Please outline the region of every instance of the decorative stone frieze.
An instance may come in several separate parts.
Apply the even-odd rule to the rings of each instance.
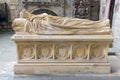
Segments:
[[[24,73],[27,74],[46,73],[62,73],[71,72],[75,73],[81,71],[79,72],[84,72],[103,73],[110,73],[111,69],[111,68],[107,60],[108,53],[108,49],[112,43],[112,41],[113,37],[109,35],[73,35],[75,36],[69,35],[28,35],[17,35],[19,34],[12,36],[12,40],[15,41],[15,42],[17,46],[18,62],[19,63],[15,64],[14,71],[16,74],[20,74]],[[67,68],[68,64],[70,66]],[[61,69],[62,68],[61,72],[59,69]],[[53,63],[55,67],[53,67]],[[49,70],[47,69],[48,67],[49,69]],[[36,67],[37,65],[37,69]],[[77,66],[77,70],[76,68]],[[86,68],[87,66],[87,70]],[[74,70],[71,70],[72,69]]]

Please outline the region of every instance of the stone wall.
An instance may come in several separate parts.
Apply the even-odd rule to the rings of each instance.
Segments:
[[[2,32],[7,31],[13,31],[11,24],[13,20],[17,17],[18,17],[18,13],[17,9],[18,3],[17,5],[17,0],[0,0],[0,3],[6,3],[7,5],[7,9],[8,19],[8,23],[6,25],[0,26],[0,31],[4,31]]]
[[[12,22],[17,16],[18,18],[18,5],[17,0],[0,0],[0,2],[4,3],[5,1],[7,3],[9,10],[10,14],[10,18],[9,22]]]
[[[98,16],[99,11],[99,4],[100,3],[96,2],[100,0],[91,0],[93,2],[90,2],[90,3],[88,1],[90,0],[88,0],[85,1],[89,3],[85,3],[87,4],[84,4],[89,7],[84,8],[84,9],[83,11],[82,3],[81,5],[80,3],[81,7],[77,9],[78,13],[83,13],[83,14],[84,17],[86,13],[84,13],[85,11],[84,10],[86,9],[86,12],[88,8],[91,8],[91,10],[92,11],[88,12],[88,16],[90,17],[86,17],[87,19],[98,20],[99,18],[99,14]],[[25,0],[0,0],[0,2],[6,2],[8,5],[10,10],[11,16],[11,23],[15,18],[19,17],[19,12],[23,9],[24,5],[21,3]],[[64,9],[61,9],[62,12],[63,10],[63,12],[60,13],[60,12],[55,6],[53,10],[59,13],[59,17],[60,15],[61,17],[63,13],[65,15],[63,16],[71,17],[75,17],[74,12],[75,7],[74,4],[75,1],[77,2],[79,0],[66,0],[65,1],[65,14],[64,11]],[[60,0],[58,0],[63,2],[64,2],[64,1]],[[80,0],[83,2],[84,2],[84,0]],[[92,5],[87,5],[90,4],[91,4]],[[79,17],[82,18],[82,16]],[[34,8],[33,5],[32,7]],[[97,4],[98,6],[96,6]]]

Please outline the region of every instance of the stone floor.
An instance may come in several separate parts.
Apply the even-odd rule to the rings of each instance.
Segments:
[[[16,51],[14,42],[11,41],[10,38],[14,33],[0,33],[0,80],[120,80],[120,59],[118,57],[114,56],[109,56],[108,59],[112,66],[112,70],[111,74],[91,74],[93,73],[89,74],[41,74],[37,75],[39,74],[33,75],[15,75],[13,72],[13,66],[16,60]]]

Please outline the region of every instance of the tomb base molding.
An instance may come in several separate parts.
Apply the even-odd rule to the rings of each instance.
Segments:
[[[108,51],[108,50],[111,45],[113,41],[113,36],[111,35],[33,35],[25,34],[27,35],[19,34],[14,34],[11,39],[14,41],[15,41],[17,50],[17,62],[14,67],[14,73],[17,74],[40,74],[59,73],[110,73],[111,69],[109,62],[107,61]]]

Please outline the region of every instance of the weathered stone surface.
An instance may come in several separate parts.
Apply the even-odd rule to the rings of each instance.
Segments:
[[[15,46],[16,46],[12,41],[11,42],[9,38],[14,34],[12,33],[13,34],[9,33],[0,33],[0,45],[1,43],[0,48],[0,61],[2,61],[3,63],[0,62],[0,70],[2,70],[6,72],[4,73],[1,72],[0,75],[0,80],[5,80],[3,79],[8,80],[50,80],[48,79],[55,80],[80,80],[78,79],[83,80],[119,80],[120,78],[120,60],[117,56],[113,56],[109,55],[108,57],[108,61],[109,61],[112,67],[112,71],[111,74],[92,74],[94,73],[88,74],[84,74],[86,73],[80,74],[79,73],[73,74],[75,73],[71,74],[72,73],[64,74],[45,74],[29,75],[17,75],[13,74],[13,67],[14,63],[11,63],[16,61]],[[8,77],[10,78],[7,78]]]
[[[79,72],[84,72],[103,73],[110,73],[111,68],[110,67],[109,63],[107,61],[107,55],[108,49],[110,46],[110,45],[112,42],[113,37],[109,35],[84,35],[55,35],[17,35],[19,34],[12,36],[12,40],[14,40],[15,41],[17,45],[18,55],[18,64],[15,65],[15,69],[14,69],[16,74],[20,74],[23,73],[27,74],[46,73],[62,73],[71,72],[75,73],[81,71]],[[49,68],[49,70],[46,69]]]
[[[99,22],[82,19],[70,18],[59,17],[51,16],[44,14],[40,15],[36,15],[30,14],[30,13],[25,11],[22,15],[20,19],[22,19],[22,25],[21,23],[20,25],[21,21],[16,20],[13,24],[14,29],[19,27],[22,28],[21,31],[17,31],[17,29],[14,30],[16,30],[16,34],[11,38],[16,44],[17,48],[17,52],[18,62],[14,67],[14,72],[17,74],[25,74],[54,73],[78,73],[82,72],[82,73],[86,72],[97,73],[109,73],[111,72],[111,68],[108,62],[107,61],[108,50],[111,45],[113,41],[113,37],[109,27],[109,23],[105,21],[104,20]],[[72,34],[66,35],[65,30],[66,32],[66,29]],[[35,29],[37,30],[39,29],[38,33],[36,33]],[[51,32],[54,35],[47,35],[48,33],[51,34]],[[95,33],[98,29],[99,34]],[[75,28],[77,31],[72,32]],[[24,17],[27,21],[23,21]],[[47,30],[51,30],[47,32],[44,31]],[[29,24],[25,23],[27,22],[31,23]],[[16,25],[16,23],[19,23],[19,25]],[[83,34],[82,31],[86,31]],[[42,33],[38,35],[40,32],[44,32]],[[52,32],[56,31],[56,33],[53,33]],[[26,24],[30,26],[23,25]],[[105,30],[100,30],[103,28]],[[79,31],[79,33],[76,32]],[[53,24],[50,23],[52,22]],[[90,33],[93,32],[92,34]],[[107,32],[105,33],[102,32]]]
[[[20,17],[22,18],[16,19],[15,19],[13,23],[13,27],[16,32],[25,32],[33,34],[39,34],[37,35],[44,34],[71,34],[88,35],[103,35],[112,34],[112,33],[109,26],[109,20],[107,19],[105,20],[95,21],[84,19],[73,18],[63,17],[49,15],[46,13],[41,14],[37,15],[32,14],[25,10],[24,10],[20,13]]]

